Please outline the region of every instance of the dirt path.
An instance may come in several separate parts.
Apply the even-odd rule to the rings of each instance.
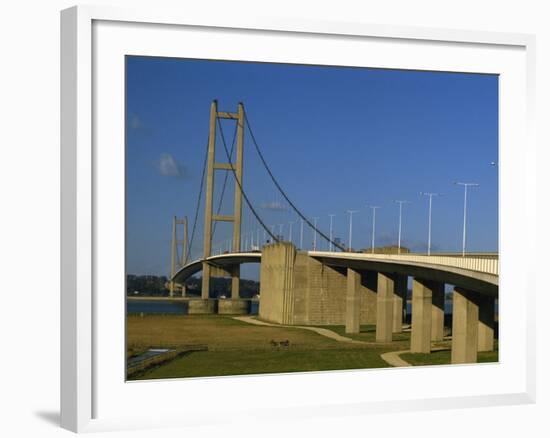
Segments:
[[[407,367],[412,366],[412,365],[401,358],[400,355],[404,353],[408,353],[411,351],[407,350],[401,350],[403,351],[399,351],[389,352],[381,354],[381,358],[386,362],[392,366],[395,367]]]
[[[329,338],[339,342],[346,342],[352,344],[377,345],[373,342],[359,341],[356,339],[348,338],[337,333],[331,330],[318,327],[310,327],[302,325],[294,325],[272,324],[268,322],[261,321],[255,318],[248,316],[235,316],[232,318],[237,320],[251,324],[259,325],[263,325],[271,327],[279,327],[298,328],[311,331],[316,333],[327,338]]]
[[[377,343],[362,341],[342,336],[331,330],[323,328],[306,326],[292,326],[268,323],[249,316],[235,316],[234,319],[251,324],[263,326],[278,327],[298,328],[312,331],[328,338],[341,342],[368,345],[381,345]],[[411,352],[408,350],[403,350],[399,351],[389,352],[381,354],[381,358],[392,367],[410,367],[412,365],[404,360],[400,357],[401,354]]]
[[[294,326],[277,324],[273,324],[258,320],[252,317],[246,316],[233,317],[233,318],[240,321],[256,325],[276,327],[298,328],[308,330],[317,333],[322,336],[341,342],[368,345],[378,345],[375,343],[357,340],[347,337],[342,336],[337,333],[333,331],[328,329],[308,326]]]

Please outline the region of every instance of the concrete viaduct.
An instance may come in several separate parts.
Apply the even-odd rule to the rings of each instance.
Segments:
[[[432,342],[444,340],[444,296],[445,284],[453,285],[452,344],[452,363],[476,363],[478,351],[489,351],[493,350],[495,301],[498,297],[498,277],[499,261],[495,254],[468,257],[408,254],[398,255],[340,252],[298,251],[289,241],[265,245],[260,252],[229,253],[191,262],[177,271],[172,280],[181,284],[192,275],[202,270],[207,262],[211,276],[232,276],[242,263],[261,262],[259,318],[269,322],[287,325],[345,325],[347,333],[358,333],[362,324],[376,324],[376,342],[390,343],[394,333],[402,332],[408,280],[412,276],[412,309],[411,352],[430,353]],[[219,313],[245,313],[248,302],[239,298],[238,288],[233,288],[231,298],[217,301]],[[216,309],[216,302],[203,293],[202,299],[189,300],[189,313],[213,313]]]

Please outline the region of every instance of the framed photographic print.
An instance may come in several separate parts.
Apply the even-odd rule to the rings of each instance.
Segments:
[[[92,7],[77,7],[62,11],[62,426],[75,431],[194,424],[211,421],[212,400],[223,407],[214,421],[229,421],[233,415],[260,417],[292,412],[293,416],[403,410],[451,407],[530,402],[534,399],[533,288],[530,264],[520,256],[532,246],[534,229],[525,205],[532,199],[534,147],[531,136],[534,40],[532,36],[244,17],[239,20]]]

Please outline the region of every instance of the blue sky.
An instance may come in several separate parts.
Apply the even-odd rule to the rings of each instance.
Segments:
[[[188,215],[192,224],[207,139],[211,100],[218,99],[220,111],[235,111],[239,101],[244,103],[254,133],[272,170],[293,201],[309,217],[319,217],[318,227],[328,234],[330,214],[334,214],[334,236],[348,240],[348,210],[358,210],[353,219],[353,247],[370,248],[372,223],[371,205],[380,206],[376,218],[376,245],[397,244],[398,207],[393,200],[404,199],[412,202],[404,206],[402,244],[418,251],[426,251],[428,228],[428,199],[419,195],[421,191],[442,193],[434,199],[432,218],[432,251],[460,251],[462,242],[463,188],[453,184],[456,180],[481,184],[468,193],[468,251],[496,251],[498,246],[498,191],[497,168],[489,163],[498,161],[498,76],[488,75],[335,67],[212,61],[140,57],[127,57],[127,133],[126,156],[127,236],[127,267],[129,273],[168,274],[171,217]],[[284,203],[261,166],[250,137],[245,135],[244,189],[266,223],[273,225],[284,224],[284,234],[289,235],[289,221],[297,220],[290,210],[271,207]],[[228,224],[220,224],[213,239],[215,245],[229,238]],[[221,213],[231,214],[233,185],[230,180]],[[203,211],[201,207],[194,250],[202,245]],[[234,131],[234,121],[222,123],[226,140],[230,144]],[[243,231],[258,229],[245,207]],[[226,161],[221,140],[217,138],[217,161]],[[224,173],[217,172],[217,206]],[[311,232],[304,232],[304,246],[312,246]],[[293,228],[294,242],[299,240],[297,223]]]

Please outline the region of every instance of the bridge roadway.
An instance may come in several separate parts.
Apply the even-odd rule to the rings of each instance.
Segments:
[[[307,251],[307,255],[331,267],[393,273],[416,277],[425,278],[486,294],[496,296],[498,292],[498,283],[499,261],[495,254],[472,254],[465,257],[449,255],[428,255],[408,253],[400,255],[392,254],[378,254],[342,252]],[[228,253],[209,257],[205,260],[215,266],[224,268],[245,263],[261,263],[261,252],[242,252],[240,253]],[[178,283],[182,283],[191,276],[202,270],[203,259],[199,259],[189,263],[176,272],[172,280]]]

